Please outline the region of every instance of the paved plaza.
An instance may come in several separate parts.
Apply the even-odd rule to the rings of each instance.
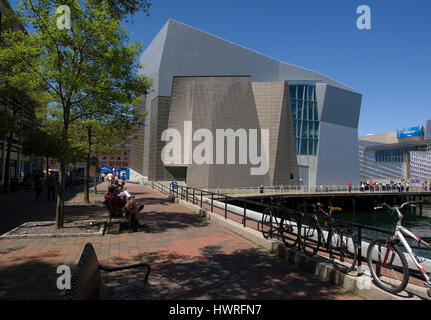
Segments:
[[[138,202],[145,204],[146,223],[150,226],[147,230],[130,233],[125,230],[120,232],[115,228],[103,236],[56,238],[0,239],[0,299],[60,299],[65,292],[56,288],[58,266],[64,264],[70,266],[73,274],[85,244],[91,241],[102,265],[119,266],[139,262],[149,263],[152,267],[149,283],[155,299],[360,299],[351,293],[322,281],[298,267],[281,260],[255,244],[215,224],[211,223],[179,204],[168,202],[165,195],[148,187],[128,183],[128,190],[135,195]],[[42,194],[39,204],[34,202],[32,190],[16,192],[0,198],[2,234],[26,221],[45,221],[54,219],[54,202],[48,203]],[[107,221],[108,215],[104,208],[68,207],[65,212],[65,219],[91,219],[95,221]],[[79,185],[68,191],[68,200],[80,199]],[[135,277],[139,282],[140,274],[129,273],[129,277]],[[106,183],[99,185],[99,190],[106,190]],[[95,199],[101,199],[104,195],[99,195]]]

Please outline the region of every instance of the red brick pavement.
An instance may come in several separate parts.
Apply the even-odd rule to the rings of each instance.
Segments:
[[[137,201],[145,204],[146,222],[151,227],[147,230],[130,233],[107,234],[102,237],[51,238],[35,239],[0,239],[0,299],[59,299],[64,293],[56,288],[56,268],[62,264],[70,265],[73,273],[85,243],[91,242],[94,246],[101,264],[111,265],[122,265],[141,261],[149,263],[153,269],[149,281],[156,299],[359,299],[343,289],[327,284],[296,266],[283,261],[241,237],[203,219],[181,205],[167,202],[164,195],[147,187],[128,183],[128,190],[136,195]],[[99,186],[100,191],[105,186]]]

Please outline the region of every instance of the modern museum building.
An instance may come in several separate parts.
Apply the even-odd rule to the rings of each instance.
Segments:
[[[358,147],[358,125],[362,96],[347,86],[316,72],[282,62],[173,20],[168,20],[143,53],[139,62],[144,66],[141,72],[153,80],[153,87],[138,108],[147,112],[144,125],[140,127],[132,143],[130,164],[132,180],[183,181],[189,186],[200,188],[218,188],[252,186],[274,186],[301,185],[306,188],[313,188],[320,185],[346,185],[349,181],[358,185],[360,178]]]

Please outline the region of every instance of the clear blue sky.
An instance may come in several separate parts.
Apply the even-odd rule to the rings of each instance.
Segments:
[[[394,131],[398,128],[424,125],[426,119],[431,119],[431,36],[431,0],[269,0],[265,1],[249,0],[153,0],[150,16],[146,17],[142,14],[135,15],[133,24],[128,24],[128,29],[133,35],[133,40],[141,40],[145,48],[169,18],[176,20],[282,61],[317,71],[349,86],[363,95],[359,124],[359,135]],[[364,3],[371,8],[371,22],[372,30],[357,30],[356,25],[356,8]],[[15,7],[17,0],[10,3]]]

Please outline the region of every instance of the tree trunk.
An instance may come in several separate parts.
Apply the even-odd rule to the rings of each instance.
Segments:
[[[86,159],[85,178],[85,183],[84,198],[84,202],[89,203],[89,195],[90,191],[89,190],[90,171],[90,167],[91,147],[91,136],[92,132],[91,131],[91,126],[87,127],[87,152]]]
[[[46,159],[46,176],[48,176],[49,170],[49,156],[47,156]]]
[[[56,228],[58,229],[63,228],[64,216],[64,193],[65,187],[66,165],[67,167],[66,154],[65,156],[66,151],[63,151],[62,155],[60,157],[60,162],[59,160],[60,167],[59,178],[59,182],[57,186],[58,187],[56,209]]]
[[[7,147],[5,160],[4,177],[4,192],[8,192],[9,191],[10,181],[10,162],[11,152],[13,137],[13,131],[11,131],[7,140]],[[9,98],[10,97],[6,96],[6,103],[5,109],[7,113],[9,109]],[[13,117],[15,120],[16,114],[16,109],[13,105]]]
[[[97,185],[99,181],[99,166],[97,165],[95,169],[95,177],[94,190],[94,194],[97,195]]]
[[[62,148],[59,161],[60,165],[59,180],[56,209],[56,228],[58,229],[63,228],[64,220],[64,202],[65,186],[66,168],[68,164],[68,146],[69,148],[68,139],[68,130],[70,111],[70,104],[63,105],[63,117],[62,142]]]
[[[11,151],[13,136],[13,132],[9,133],[9,137],[7,139],[7,144],[5,161],[4,176],[4,192],[8,192],[9,191],[10,181],[10,163]]]

